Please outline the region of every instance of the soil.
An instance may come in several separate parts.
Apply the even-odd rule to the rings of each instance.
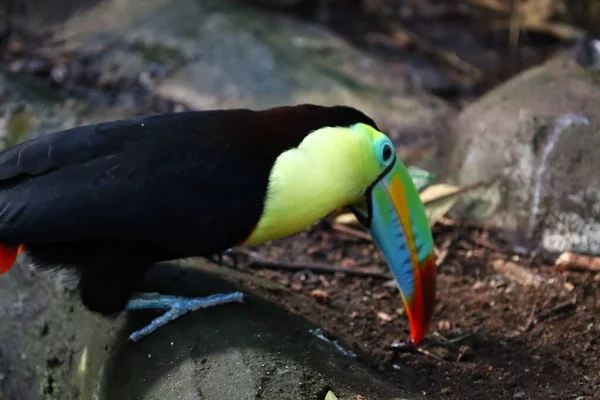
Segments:
[[[580,272],[560,272],[538,255],[518,255],[494,233],[481,228],[439,224],[434,230],[436,244],[446,255],[439,267],[437,307],[430,333],[415,349],[407,345],[409,328],[398,291],[385,279],[334,274],[322,274],[305,271],[291,271],[254,267],[242,260],[239,267],[277,282],[306,296],[307,302],[320,302],[327,310],[322,313],[295,303],[287,306],[324,328],[330,337],[337,339],[367,363],[401,386],[417,387],[436,398],[471,399],[493,398],[554,399],[600,399],[600,298],[600,275]],[[388,269],[372,243],[338,232],[324,222],[306,232],[255,248],[264,258],[281,262],[331,264],[385,273]],[[512,262],[539,276],[540,286],[524,286],[508,279],[493,267],[498,260]],[[407,375],[405,370],[420,372]]]

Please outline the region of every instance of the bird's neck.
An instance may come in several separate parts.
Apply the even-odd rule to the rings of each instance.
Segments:
[[[359,196],[360,179],[353,173],[354,165],[360,165],[360,156],[352,147],[342,142],[349,139],[340,128],[327,128],[327,130],[316,131],[307,136],[298,147],[282,153],[277,159],[271,172],[262,216],[253,232],[242,245],[246,246],[258,244],[290,235],[301,231],[323,218],[336,209],[355,201]]]

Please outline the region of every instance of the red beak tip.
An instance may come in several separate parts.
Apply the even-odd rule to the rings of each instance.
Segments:
[[[427,331],[426,327],[425,329],[421,329],[411,330],[411,341],[413,345],[418,345],[422,340],[425,336],[427,332]]]

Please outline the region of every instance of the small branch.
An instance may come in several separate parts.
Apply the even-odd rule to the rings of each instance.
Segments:
[[[252,259],[248,262],[250,266],[273,269],[278,269],[292,271],[299,271],[308,270],[312,272],[325,273],[341,273],[349,275],[372,277],[380,279],[388,280],[392,278],[391,274],[384,273],[353,268],[349,268],[322,264],[305,264],[289,263],[281,261],[273,261],[261,259]]]
[[[527,332],[535,325],[536,319],[537,308],[537,304],[536,303],[532,309],[532,310],[526,323],[520,330],[523,333]]]
[[[550,310],[545,312],[538,315],[537,320],[538,323],[552,316],[566,312],[575,309],[577,304],[577,295],[573,299],[560,303],[554,307]]]
[[[537,322],[537,304],[534,304],[534,305],[525,324],[517,329],[511,336],[510,334],[510,338],[515,338],[529,331]]]
[[[396,40],[402,43],[409,41],[413,43],[422,51],[445,62],[455,69],[470,76],[475,81],[479,80],[483,75],[482,71],[463,60],[456,54],[452,52],[444,51],[428,41],[405,29],[399,26],[388,23],[387,25]]]
[[[370,277],[386,280],[393,279],[392,274],[354,268],[350,268],[324,264],[298,263],[291,263],[280,261],[273,261],[264,259],[261,255],[253,251],[247,249],[239,248],[234,251],[249,257],[248,265],[251,266],[272,269],[276,269],[292,271],[302,271],[307,270],[312,272],[325,273],[341,273],[350,275]]]
[[[508,7],[500,2],[496,0],[463,0],[475,6],[486,9],[493,12],[500,13],[505,15],[509,15],[511,11],[510,7]]]
[[[570,252],[565,252],[558,257],[555,262],[555,266],[558,270],[563,271],[568,270],[588,272],[600,273],[600,257],[582,255]]]
[[[384,350],[391,351],[395,353],[420,353],[427,356],[435,359],[439,361],[444,361],[443,357],[433,353],[420,347],[415,346],[409,342],[398,342],[384,347]]]
[[[523,286],[531,286],[536,288],[540,287],[542,281],[541,277],[533,273],[527,269],[513,262],[507,261],[497,260],[493,262],[493,268],[497,271],[505,276],[510,280],[518,283]]]
[[[377,15],[376,7],[367,2],[366,12],[376,18],[378,23],[388,31],[396,42],[403,46],[412,43],[422,51],[448,64],[453,68],[467,75],[473,80],[478,81],[483,75],[482,71],[463,60],[456,54],[452,52],[445,51],[437,47],[432,43],[424,39],[395,23],[380,15]]]
[[[363,240],[368,241],[372,241],[372,239],[370,235],[365,232],[345,226],[341,224],[334,224],[336,223],[332,224],[332,228],[337,231]]]
[[[436,252],[436,267],[440,267],[444,262],[449,254],[449,250],[453,241],[455,240],[455,237],[450,237],[452,238],[448,238],[442,243],[440,248],[438,250],[438,246],[434,247],[434,251]]]
[[[443,361],[445,360],[441,357],[429,351],[419,347],[417,347],[416,350],[417,352],[425,355],[435,359],[439,361]]]

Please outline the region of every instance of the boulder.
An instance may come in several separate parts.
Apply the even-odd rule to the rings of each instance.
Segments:
[[[600,76],[595,72],[581,67],[570,53],[564,53],[539,66],[526,71],[493,90],[462,112],[453,124],[452,133],[440,147],[445,149],[440,177],[460,185],[467,185],[479,182],[490,182],[489,186],[466,195],[455,210],[458,216],[478,221],[503,230],[520,243],[553,252],[573,251],[600,255],[600,159],[597,152],[600,147]]]
[[[85,345],[84,332],[96,331],[101,321],[83,309],[71,287],[71,282],[60,276],[47,276],[36,272],[27,265],[16,266],[7,274],[0,276],[0,399],[79,399],[79,381],[75,373],[80,354]],[[67,129],[76,125],[118,118],[121,114],[116,110],[95,107],[91,109],[84,103],[66,99],[58,93],[13,75],[0,74],[0,133],[1,147],[10,146],[26,139],[61,129]]]
[[[307,308],[305,300],[276,285],[246,274],[217,267],[195,260],[187,260],[181,263],[159,264],[150,271],[142,289],[177,295],[198,296],[241,290],[246,293],[249,302],[193,312],[163,327],[138,342],[128,342],[128,335],[160,314],[153,311],[141,311],[123,314],[116,318],[101,318],[82,307],[75,292],[65,287],[57,276],[35,273],[23,262],[0,279],[0,292],[3,298],[0,309],[2,319],[0,348],[1,390],[2,398],[26,400],[114,400],[126,399],[153,400],[188,399],[192,400],[323,399],[330,389],[342,400],[356,399],[358,395],[376,399],[424,398],[418,390],[399,388],[357,362],[356,355],[330,340],[311,322],[288,311],[290,304]],[[408,366],[403,373],[415,375]]]
[[[398,143],[409,142],[420,132],[433,129],[452,112],[446,102],[413,88],[405,71],[390,68],[376,59],[360,51],[330,31],[322,27],[253,8],[242,1],[209,0],[205,1],[181,0],[175,3],[167,0],[105,0],[48,29],[56,45],[50,46],[55,53],[94,54],[94,67],[105,72],[100,74],[104,83],[111,77],[122,85],[134,79],[160,97],[192,109],[247,107],[257,109],[289,104],[312,103],[328,105],[346,104],[360,109],[373,117]]]

